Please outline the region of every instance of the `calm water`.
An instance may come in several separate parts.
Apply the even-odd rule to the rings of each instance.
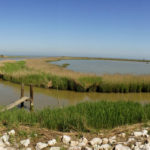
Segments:
[[[36,109],[40,109],[46,107],[61,107],[70,105],[74,105],[81,102],[90,101],[111,100],[109,101],[123,100],[128,101],[128,100],[141,102],[142,103],[149,103],[150,101],[150,93],[141,93],[135,94],[137,93],[123,94],[109,94],[101,93],[82,93],[67,91],[61,91],[46,89],[38,88],[34,88],[34,105]],[[13,102],[18,99],[19,99],[20,95],[20,87],[19,85],[4,81],[1,81],[0,79],[0,105],[7,105]],[[27,87],[25,87],[25,96],[29,96],[29,88]],[[26,103],[27,108],[28,107],[28,103]]]
[[[124,74],[150,74],[150,63],[148,64],[144,62],[134,62],[122,61],[118,61],[100,60],[63,60],[59,61],[51,62],[51,63],[59,65],[66,64],[71,64],[66,68],[72,70],[79,72],[91,73],[98,74],[113,74],[117,73]]]
[[[112,101],[123,100],[127,101],[129,100],[133,101],[137,101],[141,103],[149,103],[150,101],[150,93],[133,93],[125,94],[117,93],[119,94],[113,93],[109,93],[111,94],[105,93],[86,93],[66,91],[59,91],[50,89],[34,88],[34,105],[36,109],[41,109],[45,107],[62,107],[70,105],[74,105],[81,102],[90,101],[95,101],[108,100]],[[130,62],[112,61],[90,60],[61,60],[63,61],[53,62],[54,63],[60,65],[67,63],[71,65],[67,67],[70,69],[77,71],[84,72],[90,72],[98,74],[109,73],[127,73],[142,74],[142,73],[146,74],[150,73],[150,64],[135,62]],[[0,105],[7,105],[11,103],[20,98],[20,85],[14,84],[9,82],[3,81],[0,80]],[[25,87],[25,96],[29,96],[29,87]],[[14,58],[15,60],[17,59],[19,60],[23,58]],[[28,107],[28,103],[24,104]],[[2,60],[1,57],[0,60]]]

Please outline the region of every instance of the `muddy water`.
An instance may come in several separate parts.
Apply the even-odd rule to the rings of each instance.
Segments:
[[[48,89],[36,88],[34,86],[34,104],[36,109],[41,109],[45,107],[53,107],[51,108],[58,107],[62,107],[70,105],[74,105],[81,102],[90,101],[110,100],[111,101],[124,100],[128,101],[128,100],[141,102],[142,103],[149,103],[150,101],[150,93],[135,93],[123,94],[119,93],[117,94],[113,93],[109,94],[102,93],[83,93],[68,91],[60,91]],[[0,105],[7,105],[13,102],[19,98],[20,96],[20,85],[14,84],[9,82],[3,81],[0,80]],[[25,96],[29,96],[29,87],[25,87]],[[26,106],[28,107],[28,105],[26,102]]]

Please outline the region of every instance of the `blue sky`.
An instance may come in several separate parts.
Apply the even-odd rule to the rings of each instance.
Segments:
[[[12,55],[35,55],[64,56],[85,56],[108,57],[113,57],[150,59],[150,1],[148,0],[0,0],[0,53]]]

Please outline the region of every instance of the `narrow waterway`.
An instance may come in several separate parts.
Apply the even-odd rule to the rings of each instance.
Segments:
[[[59,91],[51,89],[46,89],[38,88],[34,87],[34,104],[36,109],[41,109],[47,107],[53,107],[51,108],[58,107],[62,107],[70,105],[74,105],[81,102],[90,101],[97,101],[106,100],[113,101],[122,100],[129,101],[127,100],[136,101],[142,103],[149,103],[150,101],[150,93],[131,93],[127,94],[117,93],[119,94],[111,93],[92,93],[94,92],[89,93],[85,93],[68,91]],[[20,98],[20,85],[0,80],[0,105],[7,105],[13,102],[19,98]],[[29,96],[29,87],[26,86],[25,89],[25,96]],[[26,103],[27,108],[28,107],[28,103]]]

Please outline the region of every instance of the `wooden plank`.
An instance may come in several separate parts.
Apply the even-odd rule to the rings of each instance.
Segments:
[[[16,106],[17,106],[22,103],[30,99],[28,98],[30,97],[22,97],[22,98],[18,100],[7,106],[3,109],[1,110],[3,111],[11,109]]]

